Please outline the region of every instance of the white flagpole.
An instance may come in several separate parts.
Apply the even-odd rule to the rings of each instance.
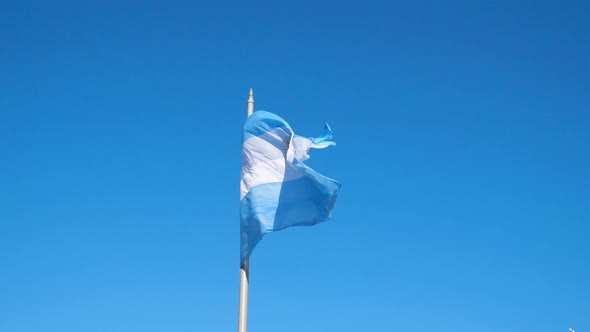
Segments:
[[[254,102],[253,93],[253,89],[250,89],[249,95],[248,102],[247,101],[248,107],[247,116],[249,116],[253,113],[254,109]]]
[[[239,305],[238,332],[247,332],[247,321],[248,299],[249,275],[249,260],[248,258],[240,268],[240,282]],[[247,111],[247,116],[249,116],[253,113],[254,109],[254,104],[253,91],[254,90],[250,89],[249,96],[247,103],[248,106]]]

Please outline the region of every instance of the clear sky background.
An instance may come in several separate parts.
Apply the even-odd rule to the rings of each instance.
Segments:
[[[343,184],[331,221],[312,227],[292,228],[266,236],[252,255],[249,327],[251,332],[292,331],[512,331],[565,332],[571,325],[579,332],[590,331],[590,3],[586,1],[403,2],[389,1],[161,1],[1,1],[0,14],[0,332],[236,331],[239,279],[239,184],[241,128],[245,120],[248,88],[255,88],[256,108],[275,112],[288,120],[298,135],[319,135],[326,120],[332,126],[338,146],[313,153],[308,165]]]

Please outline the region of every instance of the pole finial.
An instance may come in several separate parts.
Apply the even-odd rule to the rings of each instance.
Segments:
[[[250,102],[254,103],[253,93],[253,89],[251,88],[250,87],[248,102],[249,104]]]
[[[250,116],[254,111],[254,104],[255,104],[253,96],[253,90],[251,87],[250,90],[249,97],[247,102],[248,106],[248,110],[247,115]]]

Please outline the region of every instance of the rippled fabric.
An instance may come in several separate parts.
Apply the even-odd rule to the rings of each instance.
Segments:
[[[307,138],[295,135],[288,123],[273,113],[262,111],[256,111],[248,118],[244,126],[242,141],[242,161],[240,197],[241,202],[240,225],[241,240],[240,253],[240,265],[248,258],[264,234],[292,226],[313,225],[330,219],[332,210],[341,185],[336,181],[320,174],[302,163],[309,158],[308,152],[310,148],[321,149],[336,144],[332,140],[333,134],[327,123],[321,136]]]

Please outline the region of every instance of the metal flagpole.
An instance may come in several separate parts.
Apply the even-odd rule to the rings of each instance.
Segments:
[[[240,268],[240,282],[239,305],[238,332],[247,332],[247,321],[248,299],[249,275],[249,260],[248,258]],[[249,116],[253,113],[254,109],[254,104],[253,91],[254,90],[250,89],[249,96],[247,103],[248,106],[247,111],[247,116]]]
[[[253,113],[254,109],[254,102],[253,93],[253,89],[250,89],[249,96],[247,103],[248,105],[247,116],[249,116]]]

